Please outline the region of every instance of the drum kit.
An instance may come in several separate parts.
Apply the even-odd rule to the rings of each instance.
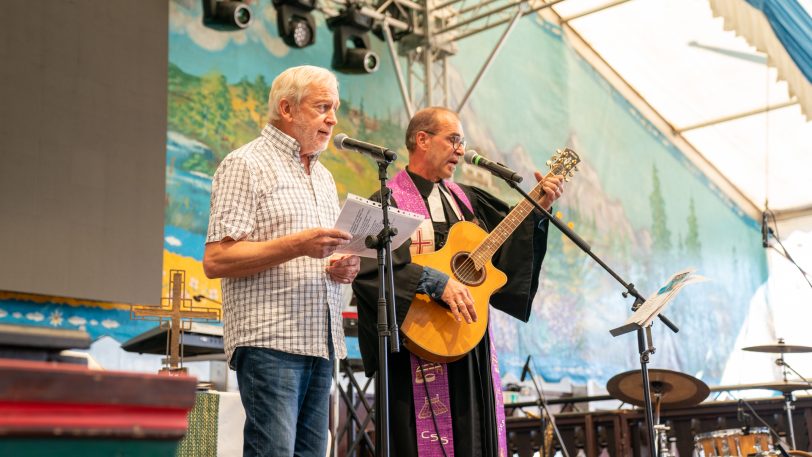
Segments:
[[[653,403],[657,453],[657,457],[674,457],[668,446],[667,426],[660,424],[660,408],[686,407],[700,404],[709,394],[711,389],[702,381],[684,373],[661,369],[649,369],[649,390]],[[765,427],[747,427],[727,429],[697,434],[694,438],[694,455],[701,457],[726,457],[731,456],[750,457],[770,457],[783,455],[775,446],[769,429]],[[788,366],[784,360],[784,353],[801,353],[812,352],[812,347],[785,344],[783,339],[779,339],[777,344],[742,348],[747,351],[779,354],[776,364],[782,367],[783,375],[783,382],[730,386],[720,390],[764,389],[782,392],[785,399],[791,448],[796,448],[791,412],[794,391],[812,389],[808,382],[788,381]],[[610,395],[626,403],[641,407],[645,405],[642,377],[639,369],[617,374],[607,382],[607,389]],[[791,455],[812,457],[812,453],[792,450],[787,452]]]

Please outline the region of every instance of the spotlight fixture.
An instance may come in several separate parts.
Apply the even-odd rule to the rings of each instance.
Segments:
[[[314,44],[316,27],[314,18],[310,13],[315,7],[315,0],[273,0],[273,4],[277,12],[277,26],[279,35],[287,45],[297,48],[302,48]]]
[[[203,21],[206,26],[220,30],[237,30],[244,29],[249,26],[252,20],[252,12],[249,6],[243,1],[219,0],[203,0]]]
[[[380,59],[376,53],[372,51],[368,34],[372,26],[372,18],[363,14],[359,4],[350,4],[338,16],[327,18],[327,26],[334,34],[334,49],[332,59],[332,68],[343,73],[356,74],[371,73],[377,71]]]

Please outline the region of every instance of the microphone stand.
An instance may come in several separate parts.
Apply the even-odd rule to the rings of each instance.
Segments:
[[[792,404],[794,397],[793,391],[789,390],[782,393],[785,400],[785,409],[787,414],[790,442],[794,450],[796,448],[796,444],[793,421],[792,412],[794,408]],[[809,380],[808,380],[784,360],[784,355],[782,352],[777,360],[776,358],[776,365],[781,366],[783,374],[783,381],[787,383],[787,370],[791,371],[802,379],[807,386],[812,387]]]
[[[528,355],[528,360],[527,369],[537,394],[538,399],[537,403],[540,409],[540,420],[542,427],[540,438],[540,448],[543,449],[544,443],[544,438],[543,415],[541,412],[542,408],[547,415],[553,427],[554,431],[565,457],[570,457],[554,418],[553,414],[549,411],[547,403],[542,391],[536,381],[534,372],[529,363],[530,357]]]
[[[389,224],[389,206],[391,190],[386,186],[388,165],[396,158],[377,160],[380,185],[381,189],[379,194],[383,213],[383,227],[377,236],[368,236],[365,240],[365,244],[368,248],[377,250],[379,290],[377,305],[378,361],[375,390],[376,457],[388,457],[390,453],[389,438],[389,401],[388,380],[389,376],[387,352],[397,353],[400,349],[400,342],[398,336],[398,329],[395,311],[396,306],[394,288],[391,242],[391,238],[397,234],[397,229]]]
[[[642,295],[635,289],[634,284],[626,282],[605,263],[591,251],[591,247],[581,238],[568,227],[539,205],[537,201],[520,188],[516,182],[503,178],[507,184],[518,192],[584,252],[594,260],[609,274],[626,289],[621,295],[626,298],[630,295],[636,298],[632,306],[632,311],[636,311],[645,301]],[[650,357],[655,351],[653,344],[650,325],[644,328],[637,329],[638,349],[640,360],[643,385],[646,415],[651,457],[656,457],[656,451],[655,430],[653,420],[653,408],[650,389],[650,384],[647,367]],[[679,331],[678,327],[662,314],[658,314],[658,318],[670,329],[675,333]],[[615,334],[613,331],[613,336],[617,336],[621,333]]]
[[[812,382],[811,382],[788,364],[784,359],[783,354],[777,359],[775,363],[780,366],[787,368],[804,381],[808,385],[812,388]],[[784,381],[787,382],[787,377],[785,372],[784,377]]]

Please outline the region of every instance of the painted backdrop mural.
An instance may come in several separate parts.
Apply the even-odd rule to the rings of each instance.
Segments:
[[[469,143],[486,155],[501,160],[529,177],[556,148],[568,146],[578,150],[584,162],[555,212],[591,244],[593,251],[647,296],[676,269],[692,266],[712,281],[686,288],[666,313],[682,330],[676,335],[656,324],[654,366],[678,369],[718,384],[750,297],[766,276],[755,223],[744,216],[661,135],[562,40],[559,28],[534,17],[520,22],[462,114]],[[199,2],[190,0],[171,3],[170,54],[165,269],[181,266],[192,272],[194,292],[219,297],[218,285],[203,278],[200,264],[207,221],[211,174],[229,151],[255,137],[264,123],[268,85],[275,75],[287,67],[304,63],[328,66],[332,50],[330,33],[321,23],[316,45],[300,50],[286,48],[276,34],[275,10],[268,4],[255,5],[258,20],[245,32],[215,32],[202,26]],[[553,228],[541,285],[528,326],[496,313],[494,320],[503,371],[517,374],[527,354],[534,355],[536,366],[549,382],[567,377],[579,383],[591,378],[602,383],[615,374],[638,366],[634,334],[612,339],[608,330],[621,324],[629,314],[630,300],[622,299],[620,285]],[[384,65],[376,75],[340,76],[342,104],[336,131],[401,149],[405,118],[387,53],[375,38]],[[336,177],[340,193],[370,194],[376,186],[374,165],[362,156],[330,149],[325,162]],[[460,100],[501,30],[463,40],[452,66],[452,101]],[[464,167],[456,178],[484,186],[508,201],[518,200],[509,190]]]

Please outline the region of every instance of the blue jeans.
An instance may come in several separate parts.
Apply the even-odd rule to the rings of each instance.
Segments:
[[[297,355],[265,348],[247,347],[238,347],[233,356],[242,403],[246,414],[244,433],[243,456],[301,457],[325,457],[327,447],[329,396],[332,379],[334,352],[330,343],[330,360],[317,357]]]

